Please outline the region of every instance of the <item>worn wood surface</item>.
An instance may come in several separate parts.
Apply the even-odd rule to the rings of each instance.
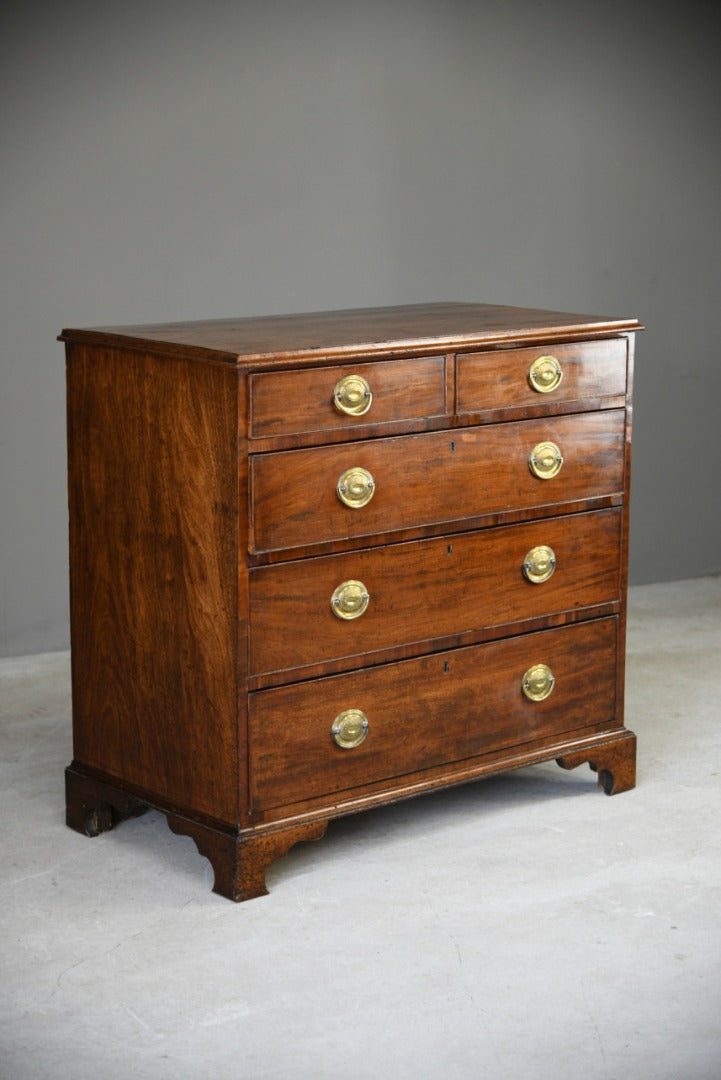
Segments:
[[[191,836],[199,853],[210,861],[214,874],[213,891],[236,902],[268,894],[265,879],[269,865],[285,855],[296,842],[318,839],[325,833],[327,822],[318,819],[274,829],[241,831],[236,827],[190,818],[175,812],[162,804],[153,807],[165,814],[168,826],[175,834]],[[127,818],[139,816],[151,808],[149,804],[121,787],[97,779],[73,765],[66,769],[66,821],[68,826],[91,838],[114,828]]]
[[[549,342],[615,335],[641,328],[636,318],[610,318],[515,307],[470,303],[443,302],[413,305],[158,324],[63,330],[59,340],[105,345],[114,344],[122,348],[152,347],[157,353],[191,355],[198,359],[219,359],[224,361],[263,364],[270,367],[347,355],[407,355],[414,352],[444,352],[458,348],[468,349],[500,343],[535,341]]]
[[[127,818],[140,816],[150,808],[147,802],[124,790],[110,785],[84,773],[72,764],[65,770],[66,824],[75,831],[90,837],[95,837],[114,828],[118,823]]]
[[[512,624],[619,600],[620,510],[609,510],[402,544],[367,548],[340,555],[300,560],[250,571],[250,674],[274,673],[280,681],[307,676],[308,672],[295,670],[309,666],[315,675],[324,661],[345,657],[345,668],[395,658],[394,650],[416,643],[415,653],[460,643],[465,636],[492,628],[513,630]],[[371,596],[365,613],[350,622],[333,615],[330,599],[334,589],[346,580],[361,580]],[[531,547],[550,545],[556,556],[556,570],[547,582],[531,584],[522,573],[523,562]]]
[[[320,431],[333,433],[353,431],[359,427],[370,428],[395,421],[440,416],[445,413],[445,356],[401,360],[260,373],[250,376],[250,433],[252,437],[271,436]],[[340,378],[357,373],[367,381],[372,394],[372,402],[367,413],[359,416],[345,414],[337,409],[333,401],[334,389]]]
[[[556,760],[563,769],[573,769],[584,763],[589,765],[592,770],[598,774],[598,784],[609,796],[633,789],[636,783],[636,737],[633,733],[624,730],[614,739],[605,741],[594,746],[576,749],[564,754]]]
[[[157,357],[73,346],[68,357],[68,415],[71,611],[74,733],[74,757],[83,763],[188,807],[231,822],[238,814],[238,770],[236,673],[238,581],[237,576],[238,527],[237,376],[232,368],[194,366]]]
[[[619,621],[619,659],[617,667],[617,714],[622,723],[624,718],[625,708],[626,635],[627,629],[627,597],[629,566],[630,505],[633,415],[633,378],[634,372],[635,338],[631,334],[627,357],[627,381],[624,438],[625,442],[624,451],[625,468],[624,485],[625,495],[622,511],[622,529],[620,563],[620,589],[623,600]]]
[[[252,759],[252,801],[254,810],[290,804],[312,796],[356,789],[375,781],[524,744],[559,733],[615,723],[617,619],[611,618],[525,635],[336,676],[250,694],[249,727]],[[346,709],[361,709],[370,721],[366,741],[354,749],[344,750],[335,745],[330,733],[335,717]],[[541,662],[550,665],[556,680],[552,695],[542,702],[529,702],[521,692],[521,679],[528,668]]]
[[[62,332],[68,354],[68,419],[74,759],[66,774],[68,825],[94,835],[150,805],[165,813],[172,830],[190,835],[213,865],[216,891],[235,900],[263,894],[267,867],[296,841],[321,835],[329,818],[553,758],[567,768],[588,761],[606,792],[626,791],[635,781],[635,737],[622,727],[633,349],[635,321],[471,304],[443,304]],[[331,403],[336,380],[355,371],[368,378],[375,400],[366,416],[344,417]],[[376,491],[368,506],[345,508],[335,493],[338,476],[353,465],[371,471]],[[364,581],[370,596],[367,612],[343,623],[330,612],[331,591],[349,579]],[[353,751],[336,747],[329,730],[339,711],[362,708],[371,723],[367,739]],[[558,390],[540,395],[527,383],[530,362],[548,351],[560,360],[565,376]],[[520,569],[527,550],[542,543],[554,547],[558,567],[548,582],[530,584]],[[539,481],[528,468],[531,448],[548,439],[558,444],[565,460],[558,477]],[[522,675],[535,663],[548,663],[557,681],[544,702],[528,702],[520,690]]]
[[[465,429],[255,456],[251,468],[252,550],[285,549],[346,537],[361,539],[392,529],[408,529],[436,522],[479,521],[483,516],[526,508],[555,508],[567,502],[623,491],[624,411],[599,412]],[[347,508],[338,497],[335,486],[342,472],[356,466],[371,472],[376,487],[372,500],[361,508]],[[529,457],[535,445],[550,440],[559,445],[565,461],[558,475],[548,480],[537,479],[529,470]]]
[[[235,902],[239,902],[267,895],[266,874],[271,864],[286,855],[297,842],[320,839],[326,831],[327,821],[315,820],[257,833],[234,834],[203,826],[188,818],[167,813],[167,824],[174,833],[191,836],[200,854],[209,860],[214,872],[213,891]]]
[[[616,404],[625,405],[626,373],[626,339],[613,340],[554,345],[547,350],[536,348],[479,352],[460,355],[457,360],[457,409],[460,414],[486,414],[519,407],[540,407],[553,412],[562,405],[579,410],[597,407],[610,397]],[[528,378],[532,362],[549,351],[558,361],[563,372],[559,387],[547,393],[541,393],[533,388]]]

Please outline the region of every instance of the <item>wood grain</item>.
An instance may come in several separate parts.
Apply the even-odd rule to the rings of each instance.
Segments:
[[[323,679],[250,694],[249,720],[253,808],[263,810],[320,795],[359,790],[365,784],[511,747],[520,746],[551,735],[617,723],[615,713],[617,621],[611,618],[525,635]],[[349,708],[362,709],[370,723],[365,742],[351,751],[336,747],[329,731],[337,714]],[[523,672],[536,663],[548,663],[557,679],[552,695],[542,702],[529,702],[520,691]]]
[[[561,366],[563,374],[560,386],[547,393],[540,393],[531,386],[528,376],[533,361],[549,350],[541,349],[496,350],[462,355],[457,358],[457,397],[459,413],[485,415],[519,407],[540,407],[552,411],[573,405],[577,411],[586,408],[597,408],[608,398],[621,405],[625,404],[627,343],[625,339],[554,345],[550,350]]]
[[[242,834],[234,834],[203,826],[188,818],[167,814],[167,824],[174,833],[191,836],[201,854],[209,860],[214,872],[214,892],[235,902],[239,902],[267,895],[266,878],[267,871],[273,862],[286,855],[297,842],[321,839],[326,830],[327,822],[316,820],[283,828]]]
[[[625,463],[624,489],[626,493],[623,506],[623,515],[620,566],[620,582],[621,594],[624,599],[619,620],[619,657],[617,681],[617,699],[616,704],[617,714],[623,723],[625,708],[626,633],[627,621],[627,597],[629,566],[630,502],[631,486],[632,435],[633,423],[633,391],[635,339],[632,334],[629,339],[627,362],[627,391],[625,417],[625,449],[624,453]]]
[[[445,356],[436,356],[404,360],[260,373],[250,376],[251,390],[250,433],[252,437],[272,436],[321,431],[325,432],[348,431],[361,426],[372,431],[375,426],[397,421],[443,415],[445,411]],[[336,384],[342,377],[359,373],[368,383],[374,398],[366,414],[359,416],[348,415],[338,411],[333,402],[333,392]]]
[[[144,355],[72,346],[68,358],[68,396],[71,613],[75,760],[221,820],[235,821],[238,813],[237,703],[236,699],[238,491],[237,422],[237,374],[232,368],[200,367]]]
[[[598,774],[598,784],[608,796],[634,789],[636,782],[636,748],[637,742],[635,734],[624,730],[617,738],[591,747],[586,747],[564,754],[556,760],[563,769],[573,769],[584,763],[588,764],[592,770]]]
[[[319,836],[330,818],[554,758],[567,768],[588,761],[607,792],[626,790],[635,782],[635,737],[622,727],[633,347],[638,321],[477,304],[437,304],[63,331],[67,360],[74,760],[66,772],[68,825],[94,835],[151,806],[165,813],[172,830],[192,836],[215,870],[215,891],[236,900],[263,894],[267,866],[297,841]],[[356,372],[368,377],[375,400],[368,415],[345,417],[331,403],[338,378]],[[337,584],[362,579],[371,599],[361,619],[343,623],[331,613],[330,596]],[[335,490],[339,475],[355,465],[372,472],[373,500],[357,511],[342,505]],[[351,707],[366,712],[370,734],[355,750],[341,750],[329,732],[337,714]],[[528,369],[539,352],[558,357],[565,375],[558,390],[544,396],[529,388]],[[559,475],[545,482],[532,475],[527,461],[535,444],[557,442],[565,459]],[[557,680],[548,700],[530,703],[520,691],[523,673],[535,663],[549,663]],[[530,584],[520,568],[531,546],[553,546],[558,564],[549,582]]]
[[[615,410],[604,413],[591,413],[386,439],[255,456],[251,464],[252,550],[293,548],[348,537],[362,538],[442,521],[478,520],[487,515],[525,508],[547,507],[622,491],[624,472],[624,411]],[[336,481],[345,470],[358,465],[370,472],[375,482],[375,493],[369,504],[355,510],[342,504],[336,493]],[[564,465],[556,478],[541,481],[530,472],[528,458],[537,442],[554,441],[564,454]]]
[[[87,329],[64,329],[59,339],[128,349],[151,348],[158,354],[192,356],[199,360],[218,359],[223,361],[262,364],[271,367],[295,364],[299,360],[323,362],[339,356],[383,354],[389,357],[422,352],[444,352],[503,343],[550,342],[607,336],[640,329],[639,320],[611,318],[487,304],[442,302],[436,303],[346,310]]]
[[[254,569],[250,573],[250,674],[288,671],[343,657],[348,667],[378,662],[379,652],[417,642],[417,652],[456,644],[450,639],[480,628],[512,628],[513,623],[594,606],[619,599],[621,510],[610,510],[421,541],[363,549],[354,552]],[[362,580],[371,596],[367,610],[354,621],[339,620],[331,611],[330,598],[335,588],[345,580]],[[532,584],[523,576],[522,565],[528,550],[543,543],[554,548],[557,569],[546,583]]]

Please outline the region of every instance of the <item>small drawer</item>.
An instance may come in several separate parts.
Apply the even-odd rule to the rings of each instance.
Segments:
[[[588,499],[623,491],[624,410],[599,412],[419,434],[253,456],[251,466],[252,550],[279,550],[341,539],[370,536],[406,529]]]
[[[401,788],[403,776],[441,765],[455,763],[582,729],[598,731],[615,726],[617,624],[615,617],[444,652],[342,675],[250,694],[249,723],[252,805],[258,811],[352,789],[390,778]]]
[[[621,532],[621,510],[610,509],[428,540],[421,540],[257,568],[250,571],[250,673],[254,675],[297,669],[347,657],[355,664],[378,663],[380,651],[416,643],[415,652],[426,651],[430,642],[447,645],[482,628],[496,628],[549,615],[588,608],[618,600]]]
[[[481,414],[506,410],[537,407],[547,412],[562,407],[573,407],[575,411],[597,408],[605,399],[621,405],[626,389],[626,361],[627,345],[625,339],[560,344],[543,348],[526,348],[471,353],[457,356],[457,407],[460,414]]]
[[[360,425],[373,425],[441,415],[445,413],[445,356],[431,356],[401,360],[351,364],[339,366],[259,373],[250,376],[250,435],[255,438],[351,429]]]

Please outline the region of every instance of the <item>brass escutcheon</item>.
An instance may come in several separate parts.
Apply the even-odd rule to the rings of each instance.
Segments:
[[[555,357],[548,355],[543,355],[534,360],[529,371],[529,381],[532,388],[541,393],[548,393],[556,389],[562,381],[563,373],[560,363]]]
[[[348,415],[357,416],[364,415],[370,409],[373,397],[368,383],[365,378],[357,374],[349,374],[340,379],[336,384],[333,395],[334,404],[338,411]]]
[[[352,620],[360,617],[365,611],[368,605],[370,597],[365,585],[361,581],[353,580],[346,580],[333,591],[330,602],[333,613],[339,618],[345,620]]]
[[[365,505],[372,499],[375,488],[374,481],[371,473],[360,467],[353,467],[342,473],[337,482],[336,488],[339,499],[350,508],[359,508]]]
[[[533,449],[529,458],[529,466],[533,474],[540,479],[546,480],[556,476],[560,471],[563,464],[563,458],[559,447],[550,441],[537,444]]]
[[[555,571],[556,565],[556,557],[552,548],[545,545],[540,545],[529,550],[525,557],[523,564],[523,572],[528,581],[535,584],[547,581]]]
[[[522,677],[522,691],[527,699],[535,702],[544,700],[550,695],[554,687],[555,681],[552,671],[546,664],[537,664],[528,669]]]
[[[363,742],[368,732],[369,723],[365,714],[360,709],[349,709],[343,711],[336,717],[331,729],[332,736],[337,745],[344,749],[355,748]]]

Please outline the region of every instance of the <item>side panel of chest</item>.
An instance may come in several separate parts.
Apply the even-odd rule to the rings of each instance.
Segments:
[[[238,713],[236,683],[238,580],[237,561],[239,523],[243,515],[238,499],[237,411],[238,375],[229,367],[205,366],[140,353],[73,346],[68,359],[68,412],[71,614],[75,759],[146,792],[156,792],[179,807],[191,806],[217,819],[235,821],[238,811]]]

